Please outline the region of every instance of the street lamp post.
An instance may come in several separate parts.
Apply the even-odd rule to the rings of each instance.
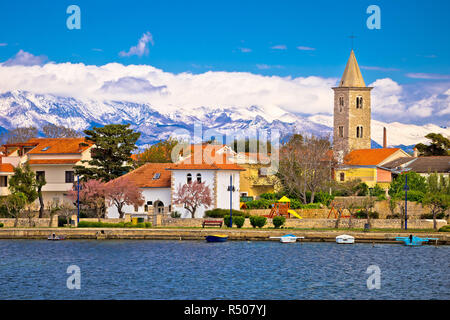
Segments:
[[[80,194],[80,188],[79,175],[77,175],[77,224],[79,224],[80,212],[80,200],[79,202]]]
[[[404,187],[405,195],[405,230],[407,230],[407,193],[409,189],[409,187],[407,183],[407,179],[408,175],[406,173],[405,178],[405,183]]]
[[[228,191],[230,191],[230,220],[229,227],[232,228],[232,195],[235,190],[234,186],[233,185],[232,175],[230,175],[230,184],[228,188]]]

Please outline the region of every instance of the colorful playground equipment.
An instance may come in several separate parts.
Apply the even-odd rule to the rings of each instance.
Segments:
[[[294,210],[290,209],[290,199],[285,196],[284,196],[271,206],[273,207],[272,208],[270,214],[264,216],[268,218],[272,218],[275,216],[284,216],[289,219],[291,215],[299,219],[303,218],[294,211]]]
[[[333,213],[334,214],[334,218],[337,219],[339,215],[340,212],[341,214],[341,218],[350,218],[350,215],[346,215],[344,214],[345,210],[343,207],[338,204],[334,203],[336,202],[331,202],[331,208],[327,217],[327,219],[330,219],[330,217]]]
[[[403,241],[406,246],[419,246],[423,244],[425,242],[427,242],[431,240],[440,240],[437,238],[422,238],[411,235],[407,237],[396,237],[396,241]]]

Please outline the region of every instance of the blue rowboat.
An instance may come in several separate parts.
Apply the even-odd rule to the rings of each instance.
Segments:
[[[228,236],[224,235],[210,235],[205,237],[207,242],[226,242],[228,238]]]
[[[438,238],[422,238],[411,235],[407,237],[396,237],[396,241],[403,241],[405,245],[410,246],[419,246],[423,244],[424,242],[428,242],[430,240],[438,240]]]

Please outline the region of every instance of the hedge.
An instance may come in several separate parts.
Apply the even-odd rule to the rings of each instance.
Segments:
[[[446,225],[442,227],[437,231],[442,232],[450,232],[450,225]]]
[[[242,227],[245,221],[245,217],[241,216],[233,216],[232,218],[233,224],[240,228]],[[229,227],[230,223],[230,216],[225,216],[224,219],[224,225],[227,227]]]
[[[266,224],[267,220],[267,218],[262,216],[250,216],[250,222],[253,227],[254,228],[258,227],[261,228]]]
[[[1,228],[5,225],[3,223],[0,223],[0,228]]]
[[[228,209],[224,209],[216,208],[214,209],[205,211],[205,215],[206,217],[215,218],[223,218],[228,215],[229,217],[230,213],[230,210]],[[232,215],[235,216],[242,216],[247,217],[250,215],[249,214],[242,211],[236,210],[232,210]]]
[[[133,224],[131,222],[123,223],[125,222],[115,223],[94,222],[84,221],[80,221],[78,225],[78,227],[83,228],[151,228],[152,224],[149,222]]]
[[[272,221],[275,228],[280,228],[285,223],[286,219],[284,216],[278,216],[274,217]]]

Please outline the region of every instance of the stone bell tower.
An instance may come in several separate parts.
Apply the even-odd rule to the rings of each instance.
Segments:
[[[334,92],[334,123],[333,146],[334,153],[338,160],[342,161],[343,157],[351,151],[357,149],[371,149],[371,133],[370,129],[371,119],[371,97],[370,92],[373,87],[366,87],[365,83],[362,76],[353,50],[352,49],[343,75],[338,87],[333,88]]]

